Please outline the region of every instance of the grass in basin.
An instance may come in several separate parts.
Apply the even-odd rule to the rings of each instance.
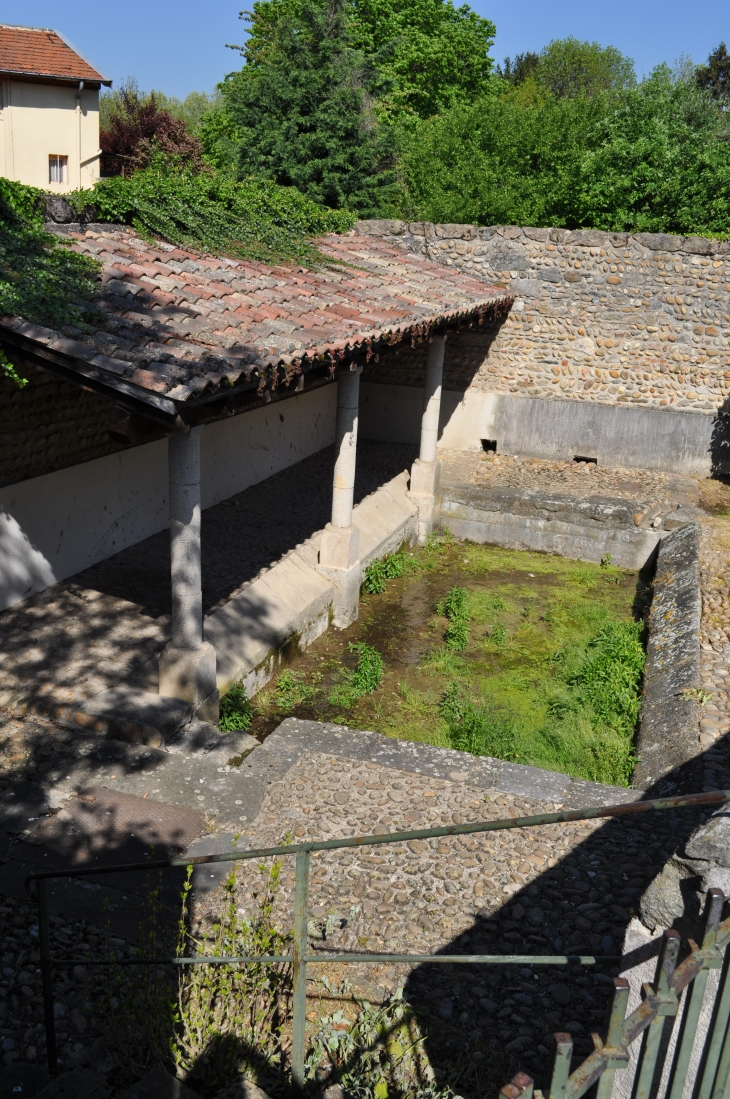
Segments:
[[[252,731],[264,735],[288,714],[374,730],[393,737],[458,748],[617,785],[629,785],[634,762],[633,749],[644,661],[642,616],[646,593],[637,573],[550,556],[456,542],[447,537],[414,552],[407,551],[376,593],[363,593],[358,621],[345,631],[330,630],[255,699]],[[357,672],[363,644],[381,655],[384,668],[368,694],[347,690]]]

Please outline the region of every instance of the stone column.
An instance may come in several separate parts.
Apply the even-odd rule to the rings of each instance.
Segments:
[[[218,722],[218,693],[216,685],[216,655],[213,646],[203,640],[203,626],[201,563],[200,448],[201,428],[192,428],[188,435],[176,435],[168,437],[170,539],[172,594],[172,640],[161,653],[159,664],[159,694],[192,702],[195,713],[202,719]]]
[[[422,544],[432,530],[439,511],[440,495],[440,465],[437,459],[437,447],[442,385],[443,364],[446,335],[432,336],[429,344],[425,378],[424,395],[419,456],[413,464],[410,483],[410,494],[418,508],[418,539]]]
[[[359,530],[352,524],[358,423],[360,367],[339,374],[336,431],[336,459],[334,472],[331,521],[323,531],[319,558],[320,570],[331,580],[335,587],[333,623],[340,628],[344,628],[357,618],[360,580]]]

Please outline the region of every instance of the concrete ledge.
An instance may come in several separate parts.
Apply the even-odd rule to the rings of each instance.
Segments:
[[[394,739],[372,732],[319,722],[287,717],[267,739],[264,746],[268,755],[268,764],[287,770],[306,751],[320,751],[396,769],[458,782],[466,782],[494,793],[510,793],[546,801],[558,807],[578,809],[631,802],[641,799],[641,792],[587,781],[529,766],[509,763],[490,757],[475,757],[465,752]]]
[[[699,686],[701,600],[699,554],[700,525],[689,523],[664,536],[660,544],[657,558],[653,597],[648,626],[649,632],[640,725],[637,741],[638,761],[634,773],[634,785],[641,790],[653,785],[659,796],[679,791],[679,782],[675,772],[700,754],[698,739],[699,706],[696,700],[681,697],[683,690]],[[690,793],[686,769],[681,780],[681,793]],[[698,763],[698,773],[689,780],[697,789],[701,789],[700,768]]]
[[[642,568],[658,544],[660,536],[658,529],[636,524],[636,516],[643,525],[651,516],[649,505],[637,510],[636,505],[623,499],[595,496],[583,500],[566,494],[514,489],[493,489],[470,485],[445,485],[443,491],[440,522],[457,537],[480,543],[489,543],[515,549],[549,552],[575,559],[598,562],[608,553],[617,566],[634,569]]]
[[[205,637],[217,651],[217,686],[222,693],[234,682],[241,682],[250,697],[269,682],[284,659],[287,649],[294,645],[301,652],[326,630],[330,624],[335,593],[332,583],[318,569],[318,558],[322,532],[318,532],[271,568],[265,570],[241,593],[205,620]],[[402,544],[415,542],[417,535],[417,509],[408,497],[408,474],[405,470],[354,507],[353,523],[359,530],[360,564],[363,570],[370,561],[397,550]]]

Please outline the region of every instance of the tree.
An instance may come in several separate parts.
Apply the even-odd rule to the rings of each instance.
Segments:
[[[487,92],[492,78],[492,60],[489,53],[495,34],[494,23],[478,15],[465,3],[456,8],[452,0],[352,0],[349,19],[352,45],[368,57],[375,58],[383,81],[375,106],[378,116],[392,121],[403,115],[419,118],[427,118],[455,104],[472,102]],[[301,0],[255,0],[250,18],[249,38],[242,50],[247,64],[254,67],[270,63],[278,47],[277,28],[280,22],[299,18],[302,9]]]
[[[528,51],[515,56],[514,61],[508,57],[504,58],[503,66],[497,66],[496,74],[513,85],[519,85],[535,74],[540,59],[537,53]]]
[[[695,73],[695,79],[699,88],[709,91],[714,100],[726,100],[730,94],[730,60],[724,40],[709,55],[707,64],[698,66]]]
[[[536,80],[557,97],[585,95],[592,96],[604,91],[617,91],[634,86],[636,82],[633,61],[611,46],[603,47],[597,42],[580,41],[573,37],[551,41],[541,52],[535,71]]]
[[[366,214],[375,213],[394,195],[394,175],[389,165],[392,151],[387,128],[376,129],[371,103],[383,86],[372,57],[355,44],[347,0],[285,0],[279,8],[267,7],[256,25],[257,33],[243,49],[248,63],[221,86],[227,112],[238,136],[238,169],[241,176],[252,174],[270,178],[283,185],[292,185],[311,198],[333,208],[349,207]],[[265,34],[261,33],[264,13],[268,20]]]
[[[113,106],[105,104],[105,125],[100,131],[100,146],[104,155],[106,169],[123,174],[147,166],[157,152],[178,159],[189,167],[200,168],[203,149],[198,138],[191,134],[184,120],[161,108],[154,92],[147,96],[141,95],[134,84],[129,83],[117,93]]]

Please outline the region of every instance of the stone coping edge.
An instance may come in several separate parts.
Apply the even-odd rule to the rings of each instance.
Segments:
[[[648,622],[648,639],[642,705],[637,744],[638,761],[634,773],[634,785],[641,790],[652,785],[657,797],[678,792],[687,793],[702,789],[699,765],[696,776],[691,770],[687,773],[686,765],[699,757],[699,705],[697,700],[686,696],[685,691],[698,687],[700,680],[700,644],[701,598],[699,555],[701,530],[699,522],[691,522],[679,527],[662,538],[658,549],[652,602]]]
[[[290,717],[284,720],[253,755],[265,754],[288,764],[287,771],[305,751],[321,752],[453,782],[466,782],[493,794],[507,794],[552,803],[558,808],[580,809],[626,803],[642,799],[642,791],[605,785],[526,765],[511,763],[488,757],[475,757],[466,752],[407,741],[400,741],[376,733],[333,724]]]

